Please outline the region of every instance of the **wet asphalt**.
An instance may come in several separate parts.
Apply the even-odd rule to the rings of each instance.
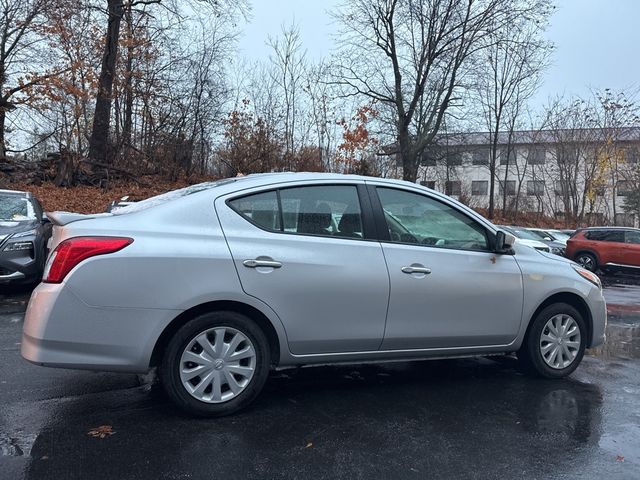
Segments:
[[[130,375],[40,368],[23,361],[18,353],[23,317],[29,292],[0,293],[0,479],[214,479],[329,478],[566,479],[640,479],[640,360],[631,350],[614,345],[586,356],[578,370],[567,380],[531,379],[518,372],[513,357],[306,368],[273,373],[261,397],[247,410],[232,417],[210,420],[188,418],[174,409],[156,385],[147,378]],[[605,279],[605,297],[617,309],[610,325],[632,344],[640,342],[636,335],[640,322],[640,280],[622,275]]]

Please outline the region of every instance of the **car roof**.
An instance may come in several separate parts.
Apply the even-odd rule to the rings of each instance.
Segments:
[[[632,227],[614,226],[607,227],[605,226],[600,226],[598,227],[588,227],[582,228],[579,230],[584,231],[605,230],[635,230],[640,231],[640,229]]]
[[[32,194],[29,192],[14,190],[0,189],[0,195],[7,196],[11,196],[28,198],[32,198]]]

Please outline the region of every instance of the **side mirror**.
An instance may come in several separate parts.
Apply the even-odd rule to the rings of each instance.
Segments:
[[[495,249],[495,253],[504,254],[510,254],[513,252],[512,248],[517,238],[513,235],[505,232],[500,229],[496,234]]]

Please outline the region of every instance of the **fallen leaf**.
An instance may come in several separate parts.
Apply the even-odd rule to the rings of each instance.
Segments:
[[[96,428],[89,430],[87,434],[95,438],[100,438],[102,439],[108,436],[115,434],[116,432],[113,431],[111,425],[103,425]]]
[[[616,457],[616,461],[623,462],[624,460],[624,456],[618,455]]]
[[[309,448],[313,446],[313,444],[314,443],[311,442],[307,443],[307,444],[305,448]]]

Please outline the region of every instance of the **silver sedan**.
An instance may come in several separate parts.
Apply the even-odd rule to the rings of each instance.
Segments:
[[[506,354],[516,353],[525,370],[547,377],[566,377],[580,364],[585,348],[603,343],[607,313],[598,276],[565,259],[516,244],[514,236],[503,232],[475,212],[448,197],[415,184],[400,181],[344,175],[283,173],[255,175],[196,185],[101,214],[85,215],[55,212],[48,215],[55,227],[43,281],[31,296],[24,324],[22,356],[31,362],[46,366],[144,373],[157,366],[163,387],[178,406],[195,415],[216,416],[232,413],[254,401],[268,378],[269,369],[315,364]]]

